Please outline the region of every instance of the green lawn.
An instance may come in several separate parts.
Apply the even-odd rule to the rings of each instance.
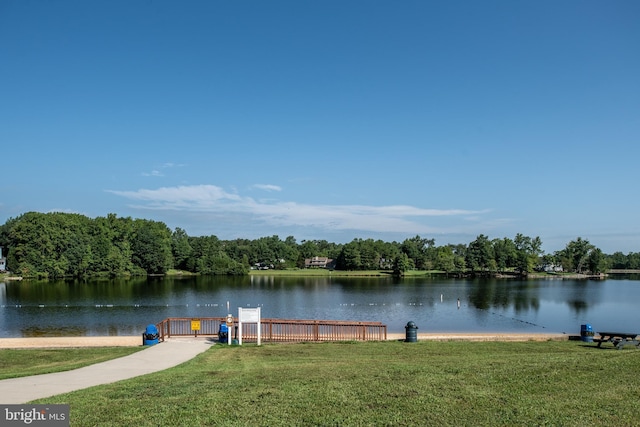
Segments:
[[[3,379],[57,372],[78,368],[131,354],[144,348],[145,347],[117,347],[95,348],[51,349],[4,349],[0,350],[0,380]]]
[[[638,403],[640,399],[640,351],[630,347],[620,350],[595,348],[593,344],[572,341],[526,342],[427,342],[409,343],[391,341],[361,343],[285,344],[231,346],[217,345],[187,363],[162,372],[37,401],[41,403],[70,403],[72,426],[247,426],[368,426],[389,425],[396,426],[449,425],[453,426],[534,425],[639,425]]]

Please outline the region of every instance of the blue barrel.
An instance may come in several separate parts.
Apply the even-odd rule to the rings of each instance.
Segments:
[[[158,330],[156,326],[152,324],[151,324],[146,327],[144,334],[143,332],[143,345],[153,345],[158,343],[159,341],[159,335]]]
[[[585,324],[581,325],[581,341],[586,342],[593,342],[594,333],[591,325],[589,324]]]
[[[219,343],[227,344],[228,342],[228,327],[225,323],[221,323],[219,327],[218,335],[218,339]]]

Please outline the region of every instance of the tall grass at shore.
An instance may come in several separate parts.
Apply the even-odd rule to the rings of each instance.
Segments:
[[[218,344],[189,362],[162,372],[37,401],[41,403],[70,403],[72,426],[183,426],[280,426],[391,425],[396,426],[445,425],[638,425],[637,403],[640,399],[640,351],[630,348],[622,350],[597,349],[594,345],[570,341],[528,342],[462,342],[458,341],[409,343],[391,341],[387,342],[224,346]]]
[[[319,268],[299,269],[295,269],[277,270],[273,269],[265,270],[251,270],[249,274],[253,276],[273,276],[280,277],[284,276],[303,277],[307,276],[314,277],[393,277],[393,271],[389,270],[357,270],[353,271],[339,270],[331,270]],[[542,278],[586,279],[590,277],[605,277],[601,275],[590,275],[571,273],[535,272],[537,273],[529,273],[526,277],[531,279]],[[447,277],[447,275],[453,275],[462,274],[459,272],[452,272],[448,273],[440,270],[407,270],[402,275],[403,278],[439,277]],[[508,272],[495,272],[496,277],[515,277],[515,271]],[[473,273],[469,271],[465,273]]]
[[[317,268],[308,268],[310,269],[262,270],[251,270],[249,274],[253,276],[285,276],[302,277],[306,276],[317,277],[393,277],[393,272],[390,270],[366,270],[358,271],[336,270],[332,270]],[[413,270],[405,272],[403,277],[421,277],[443,272],[433,270],[429,271],[421,270]]]

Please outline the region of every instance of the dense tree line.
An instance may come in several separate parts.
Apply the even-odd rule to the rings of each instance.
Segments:
[[[564,249],[551,254],[543,254],[541,238],[518,234],[513,238],[490,239],[482,234],[468,244],[436,246],[435,240],[416,236],[400,242],[388,242],[370,239],[357,239],[345,244],[330,243],[324,240],[304,240],[299,244],[292,235],[282,240],[277,235],[255,239],[220,240],[215,236],[192,237],[179,227],[172,232],[164,223],[150,220],[118,217],[114,214],[93,219],[78,214],[30,212],[9,220],[0,227],[0,244],[7,255],[7,265],[10,270],[25,277],[55,278],[61,277],[108,276],[164,274],[171,268],[201,274],[245,275],[253,267],[277,269],[304,268],[306,259],[317,256],[335,259],[335,268],[341,270],[392,270],[398,275],[410,270],[436,270],[445,272],[490,274],[499,272],[530,273],[542,266],[561,266],[564,272],[601,273],[610,268],[623,269],[640,269],[640,253],[605,255],[601,250],[580,237],[568,243]]]
[[[206,274],[246,274],[249,268],[233,260],[225,252],[221,243],[214,237],[191,238],[178,231],[172,232],[164,223],[142,219],[120,218],[113,214],[93,219],[78,214],[29,212],[7,221],[0,229],[0,245],[9,250],[6,255],[8,269],[25,277],[55,278],[62,277],[107,276],[162,274],[179,262],[187,267],[189,271]]]

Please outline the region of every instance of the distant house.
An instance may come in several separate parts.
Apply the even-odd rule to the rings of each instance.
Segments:
[[[551,272],[563,272],[563,268],[562,265],[548,264],[546,264],[542,266],[542,270],[548,273]]]
[[[379,263],[379,267],[382,269],[392,269],[393,267],[393,259],[384,258],[380,258]]]
[[[262,270],[267,270],[275,268],[273,264],[261,263],[261,262],[259,263],[255,263],[253,267],[251,267],[251,269]]]
[[[334,269],[336,264],[334,260],[327,257],[320,257],[316,256],[316,257],[305,259],[305,268],[323,268]]]

